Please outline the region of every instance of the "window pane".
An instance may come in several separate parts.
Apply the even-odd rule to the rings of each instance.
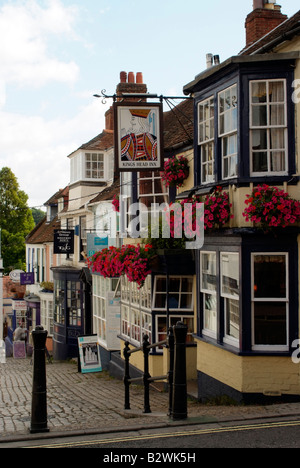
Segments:
[[[215,332],[217,331],[217,313],[216,309],[217,305],[216,296],[211,294],[204,294],[203,298],[204,302],[204,329],[209,330]]]
[[[287,318],[286,303],[266,302],[254,302],[254,309],[255,345],[287,345]]]
[[[254,257],[254,298],[287,298],[286,281],[286,257],[283,255],[258,255]]]
[[[252,126],[256,127],[263,126],[267,126],[267,106],[263,105],[258,105],[260,106],[253,106],[252,109]]]
[[[271,152],[271,170],[275,172],[280,172],[285,171],[285,152]]]
[[[267,152],[256,152],[254,153],[253,154],[253,172],[267,172],[268,170],[268,161]]]
[[[229,295],[233,297],[239,297],[239,254],[227,254],[223,253],[221,256],[221,263],[222,285],[222,294]]]
[[[267,95],[266,86],[266,82],[253,82],[251,83],[252,101],[254,103],[262,103],[267,101]]]
[[[255,150],[259,150],[266,149],[268,148],[267,139],[267,130],[256,130],[252,132],[252,149]]]
[[[281,125],[285,125],[285,120],[284,105],[282,104],[280,105],[270,105],[270,120],[269,124],[272,126]]]
[[[273,81],[269,82],[269,101],[272,102],[284,102],[285,97],[284,94],[284,83],[281,81],[276,81],[272,82]]]
[[[201,257],[202,281],[202,289],[207,290],[211,290],[215,291],[216,287],[216,254],[212,252],[213,253],[201,253]]]
[[[225,301],[225,312],[226,328],[225,333],[226,335],[236,339],[239,339],[239,301],[232,299],[226,298]]]

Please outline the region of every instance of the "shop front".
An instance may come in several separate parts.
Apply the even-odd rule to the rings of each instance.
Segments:
[[[53,358],[56,360],[64,360],[78,356],[78,336],[83,335],[85,330],[84,327],[84,303],[83,284],[80,279],[82,271],[81,269],[64,267],[53,268],[54,284],[54,313],[53,336]]]

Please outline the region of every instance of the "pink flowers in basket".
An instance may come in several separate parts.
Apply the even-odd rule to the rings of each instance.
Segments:
[[[114,211],[117,212],[121,211],[120,210],[120,206],[119,195],[114,195],[112,203]]]
[[[178,157],[174,156],[166,161],[164,165],[164,171],[162,174],[162,178],[166,183],[167,186],[177,186],[182,187],[184,180],[188,177],[189,173],[189,166],[188,159],[182,155]]]
[[[98,272],[104,277],[115,278],[125,274],[130,282],[137,282],[138,286],[142,287],[146,278],[151,272],[149,265],[149,260],[153,257],[154,253],[151,245],[147,244],[145,246],[137,245],[123,245],[122,247],[118,248],[112,246],[96,253],[86,261],[88,266],[94,272]]]
[[[300,202],[293,199],[283,190],[263,184],[254,188],[251,194],[247,196],[245,203],[248,207],[244,209],[243,215],[246,220],[260,225],[263,229],[268,230],[275,227],[280,227],[284,228],[295,223],[300,221]]]
[[[231,213],[231,205],[229,202],[229,197],[228,193],[223,191],[222,187],[217,186],[212,194],[208,195],[204,198],[195,196],[175,203],[181,203],[182,215],[180,218],[180,222],[183,226],[178,226],[178,216],[174,215],[174,210],[167,214],[167,219],[170,225],[171,236],[174,237],[177,232],[181,232],[181,229],[190,235],[197,230],[196,221],[196,214],[197,204],[204,203],[204,221],[204,229],[206,231],[224,226],[233,216]],[[190,210],[185,209],[190,205]]]

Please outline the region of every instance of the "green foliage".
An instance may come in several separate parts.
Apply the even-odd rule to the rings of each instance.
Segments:
[[[20,190],[17,179],[10,168],[5,167],[0,170],[0,218],[1,240],[1,250],[4,266],[6,272],[16,268],[24,269],[25,259],[25,238],[35,226],[31,210],[27,207],[28,197],[24,191]]]
[[[36,226],[46,215],[44,211],[36,208],[31,208],[32,214],[35,224]]]

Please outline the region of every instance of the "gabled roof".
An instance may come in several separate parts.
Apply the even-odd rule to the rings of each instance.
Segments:
[[[300,9],[296,14],[286,20],[257,41],[253,44],[251,44],[248,48],[244,48],[240,53],[240,55],[244,55],[259,54],[270,52],[273,48],[282,43],[293,38],[296,35],[300,35]]]
[[[163,114],[164,128],[164,151],[172,151],[188,145],[193,144],[194,127],[193,104],[193,100],[187,99],[181,102],[175,107]]]
[[[61,225],[60,221],[57,216],[50,222],[47,222],[47,217],[44,217],[35,227],[29,234],[26,238],[26,244],[42,244],[48,242],[53,242],[54,238],[54,230],[59,229]]]
[[[114,145],[114,135],[113,131],[107,130],[102,130],[104,131],[92,139],[88,142],[79,147],[76,151],[72,152],[68,157],[72,156],[75,153],[80,150],[101,151],[105,151],[113,147]]]
[[[91,200],[90,199],[89,205],[103,201],[111,201],[115,195],[119,195],[120,191],[120,180],[118,177],[112,185],[106,188],[102,191],[95,197]]]
[[[55,205],[59,202],[57,201],[62,198],[67,199],[67,198],[69,194],[69,186],[68,186],[63,189],[59,189],[48,201],[44,203],[44,206],[51,205]]]

